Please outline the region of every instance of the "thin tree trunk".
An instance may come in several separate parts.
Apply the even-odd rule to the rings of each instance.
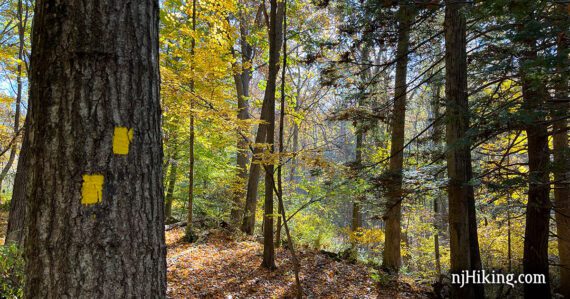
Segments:
[[[283,3],[283,37],[283,59],[281,83],[280,121],[279,122],[279,163],[277,172],[278,180],[277,193],[279,202],[278,209],[278,218],[275,242],[275,247],[279,248],[281,244],[281,240],[282,220],[281,216],[284,212],[282,209],[283,196],[282,175],[284,147],[285,110],[286,104],[286,80],[287,58],[287,2],[284,0]]]
[[[25,165],[27,160],[28,146],[29,142],[27,142],[28,128],[28,118],[26,118],[22,144],[18,161],[11,202],[10,203],[10,210],[6,236],[6,243],[10,242],[17,244],[21,247],[24,243],[25,235],[26,201],[25,194],[26,190],[25,186],[27,181],[27,169]],[[29,103],[28,110],[31,109],[31,103]]]
[[[526,49],[521,60],[521,71],[523,102],[522,111],[532,119],[526,126],[528,148],[529,174],[529,184],[524,243],[523,266],[524,273],[544,274],[547,284],[524,284],[524,295],[526,299],[537,298],[551,298],[549,278],[548,253],[548,246],[550,211],[551,205],[549,198],[549,174],[548,170],[549,160],[548,133],[545,117],[539,112],[545,104],[545,88],[542,82],[536,82],[528,67],[537,57],[535,42],[528,40],[526,45]]]
[[[17,9],[18,22],[17,26],[18,34],[18,62],[16,74],[17,88],[16,95],[15,112],[13,130],[13,135],[15,139],[19,134],[20,115],[23,86],[22,82],[23,74],[23,68],[22,66],[24,58],[25,31],[27,20],[27,15],[24,17],[22,0],[18,0]],[[16,155],[18,143],[14,141],[11,146],[8,160],[0,173],[0,192],[3,193],[2,186],[7,175],[13,165]],[[0,198],[0,204],[1,202],[1,196]]]
[[[475,220],[474,191],[470,181],[472,177],[471,154],[467,131],[469,127],[469,112],[467,90],[466,20],[462,11],[464,3],[451,0],[447,0],[445,10],[445,29],[446,53],[445,57],[446,69],[446,121],[447,165],[449,181],[448,187],[451,262],[450,273],[458,274],[465,270],[476,270],[480,265],[477,236],[477,229]],[[482,285],[467,285],[461,288],[456,283],[452,288],[452,298],[483,298],[483,290]]]
[[[194,173],[195,155],[194,151],[195,137],[195,119],[193,110],[194,106],[194,98],[190,98],[190,114],[189,147],[189,185],[188,198],[187,223],[185,230],[185,236],[188,242],[194,241],[195,237],[192,224],[193,218],[194,185]],[[196,5],[198,0],[192,0],[192,29],[195,33],[196,27]],[[194,65],[195,38],[192,38],[190,52],[192,60],[192,71],[193,73]],[[190,91],[193,95],[195,91],[195,82],[193,77],[190,82]]]
[[[385,226],[385,246],[383,256],[383,267],[391,272],[398,272],[401,265],[401,252],[400,248],[401,238],[401,216],[402,186],[403,150],[405,135],[405,118],[407,95],[407,82],[406,82],[408,59],[409,37],[410,25],[413,18],[413,8],[407,4],[401,4],[398,13],[398,37],[395,88],[394,108],[392,118],[391,151],[389,167],[389,172],[390,178],[387,186],[388,192],[388,199],[386,203],[386,211],[384,216]]]
[[[20,115],[23,87],[22,81],[23,77],[23,67],[25,39],[25,31],[27,26],[28,14],[28,6],[25,7],[25,15],[24,13],[23,0],[18,1],[17,13],[19,21],[17,26],[18,30],[19,45],[18,50],[17,83],[16,103],[14,121],[14,139],[19,133],[20,129],[19,125],[20,121]],[[15,193],[22,194],[22,190],[15,191],[22,188],[18,185],[14,184],[12,200],[10,204],[10,213],[6,238],[6,242],[13,242],[20,245],[22,244],[24,214],[25,202],[22,201],[22,196],[14,196]],[[2,192],[1,187],[8,172],[12,167],[16,155],[17,147],[17,142],[13,142],[8,160],[0,175],[0,192]],[[20,159],[22,159],[22,154],[20,154]],[[21,185],[23,182],[17,182]]]
[[[279,70],[279,66],[280,52],[283,40],[283,3],[276,0],[271,0],[269,38],[269,71],[267,84],[264,101],[267,99],[268,106],[267,133],[267,142],[269,145],[269,154],[274,154],[275,110],[275,100],[277,77]],[[264,215],[264,228],[263,232],[264,238],[264,249],[262,266],[269,269],[276,268],[274,260],[274,240],[273,235],[274,225],[273,216],[274,212],[273,207],[274,169],[274,164],[270,160],[265,167],[265,192]]]
[[[178,161],[177,162],[178,154],[175,146],[171,159],[170,165],[170,171],[169,175],[168,184],[165,200],[165,217],[166,221],[170,221],[172,218],[172,206],[174,198],[174,191],[177,177]]]
[[[358,197],[353,200],[352,207],[351,227],[351,231],[354,232],[358,231],[358,229],[362,227],[362,217],[360,209],[361,205],[362,197]],[[355,161],[355,166],[358,170],[362,164],[362,151],[364,140],[364,131],[361,127],[357,127],[356,138]]]
[[[555,214],[557,227],[558,243],[558,248],[560,260],[560,287],[559,292],[566,298],[570,298],[570,150],[568,144],[568,130],[567,132],[568,120],[563,118],[570,115],[570,108],[568,102],[563,101],[568,99],[568,76],[567,72],[568,62],[568,50],[567,46],[568,40],[563,26],[558,26],[560,31],[557,44],[558,46],[557,50],[559,62],[558,68],[559,76],[556,88],[556,102],[555,100],[552,119],[558,119],[553,125],[553,130],[555,133],[553,137],[554,153],[554,179],[556,183],[554,184]],[[563,21],[566,16],[566,8],[564,4],[559,4],[559,16]]]
[[[432,140],[434,148],[434,152],[432,156],[434,160],[439,158],[442,153],[442,148],[441,144],[443,135],[442,128],[442,123],[440,120],[441,115],[440,112],[440,97],[442,85],[438,82],[433,84],[433,94],[431,106],[432,113],[431,122],[433,122],[433,127]],[[439,236],[442,230],[441,224],[442,216],[440,205],[440,201],[441,191],[435,190],[436,195],[433,200],[434,224],[433,222],[434,232],[434,250],[436,270],[438,282],[441,283],[442,275],[441,265],[440,244]],[[441,180],[441,174],[436,177]]]
[[[95,2],[64,0],[58,2],[37,0],[34,14],[30,82],[30,107],[25,145],[25,198],[27,206],[25,252],[25,298],[166,298],[166,249],[164,237],[164,203],[162,162],[163,156],[160,121],[159,78],[159,1],[128,2],[105,0]]]

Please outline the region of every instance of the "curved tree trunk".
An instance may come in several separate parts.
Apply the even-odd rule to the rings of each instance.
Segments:
[[[268,104],[268,119],[264,120],[268,122],[267,131],[267,142],[269,145],[269,154],[273,154],[275,149],[274,143],[275,123],[275,98],[277,82],[277,78],[280,67],[280,52],[283,41],[283,3],[276,0],[271,0],[269,38],[269,71],[267,85],[265,92],[264,99]],[[264,227],[263,232],[264,238],[263,245],[264,249],[262,266],[269,269],[275,269],[274,254],[274,221],[273,217],[274,213],[274,204],[273,195],[275,186],[274,171],[274,166],[273,162],[267,162],[265,168],[265,191],[264,214]]]
[[[40,1],[36,2],[33,28],[28,126],[25,171],[25,197],[27,205],[25,252],[26,266],[25,298],[164,298],[166,290],[166,270],[164,233],[162,151],[160,120],[158,42],[159,1]]]

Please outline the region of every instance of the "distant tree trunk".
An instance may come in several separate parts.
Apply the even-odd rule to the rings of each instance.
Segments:
[[[236,86],[236,90],[238,102],[238,119],[242,121],[249,119],[248,103],[248,99],[250,95],[249,91],[249,87],[251,79],[251,69],[248,64],[253,60],[253,47],[247,42],[248,34],[244,19],[240,19],[240,43],[242,63],[240,70],[242,71],[234,75],[234,81]],[[248,158],[248,143],[242,136],[238,136],[237,149],[237,168],[238,166],[237,180],[240,186],[246,186],[246,183],[248,174],[247,170]],[[243,198],[247,195],[240,187],[235,193],[232,207],[230,215],[232,226],[237,227],[243,218],[242,214]]]
[[[277,171],[277,187],[278,203],[278,217],[275,242],[275,247],[279,248],[281,244],[282,222],[282,217],[280,216],[284,214],[283,207],[283,188],[282,184],[283,178],[282,170],[284,162],[283,157],[285,145],[284,142],[285,117],[286,97],[286,80],[287,58],[287,4],[285,0],[283,2],[283,27],[282,31],[283,45],[283,58],[281,82],[281,92],[279,128],[279,163]]]
[[[259,124],[255,140],[252,160],[250,166],[247,182],[247,187],[246,200],[241,228],[243,232],[249,235],[253,235],[255,226],[255,219],[257,203],[258,188],[261,169],[260,159],[263,149],[260,144],[267,142],[267,137],[268,125],[267,121],[270,117],[274,117],[274,112],[271,112],[269,100],[274,100],[274,97],[271,99],[267,97],[267,86],[266,91],[262,105],[260,119],[266,123]],[[277,78],[279,67],[275,70],[275,77]],[[277,62],[279,61],[279,57],[277,57]],[[276,89],[276,85],[272,87]],[[269,115],[273,113],[273,116]]]
[[[25,298],[166,298],[166,250],[164,238],[164,205],[162,160],[163,156],[160,121],[158,36],[159,28],[159,1],[137,1],[129,2],[102,0],[96,2],[63,0],[57,2],[38,0],[35,5],[33,28],[30,82],[30,106],[25,144],[25,198],[27,206],[25,249]]]
[[[570,115],[570,109],[568,101],[568,76],[567,72],[568,64],[568,50],[567,46],[568,40],[563,26],[558,26],[560,31],[558,38],[558,67],[559,77],[556,86],[556,98],[553,104],[554,106],[552,118],[556,120],[553,125],[554,137],[553,135],[554,155],[554,181],[555,215],[556,219],[558,240],[558,248],[560,260],[560,287],[559,292],[566,298],[570,298],[570,150],[568,146],[568,121],[564,118]],[[559,4],[560,18],[564,20],[566,13],[565,4]]]
[[[267,124],[259,124],[255,140],[254,150],[252,160],[250,166],[247,186],[246,201],[243,216],[243,220],[241,229],[245,234],[253,235],[255,224],[255,218],[257,203],[257,196],[260,172],[261,172],[260,159],[259,155],[261,154],[262,150],[259,144],[266,142]],[[269,108],[264,98],[261,111],[261,119],[263,120],[268,118]]]
[[[440,120],[441,115],[440,111],[441,91],[441,84],[437,82],[432,85],[433,89],[433,93],[431,107],[432,116],[430,120],[433,124],[432,140],[434,148],[434,152],[432,156],[433,161],[439,158],[443,152],[441,144],[443,135],[442,128],[442,123]],[[438,281],[441,282],[442,274],[441,267],[440,244],[439,236],[442,229],[441,224],[442,216],[440,204],[440,199],[441,193],[439,190],[435,190],[435,195],[433,199],[433,203],[434,221],[433,225],[434,229],[434,249],[436,272],[438,276]],[[441,179],[441,175],[436,178]]]
[[[187,216],[187,224],[185,228],[185,236],[186,240],[192,242],[195,238],[192,222],[193,222],[193,211],[194,189],[194,173],[195,155],[194,151],[195,139],[195,119],[193,110],[194,106],[194,94],[190,100],[190,110],[189,147],[189,184]],[[192,29],[195,33],[196,27],[196,2],[199,0],[192,0]],[[192,72],[194,68],[195,38],[192,38],[190,51],[192,62]],[[195,91],[195,81],[193,77],[190,82],[190,91],[193,95]]]
[[[24,11],[23,1],[19,0],[17,9],[18,21],[18,37],[19,41],[18,48],[18,57],[17,76],[16,78],[17,82],[16,103],[14,121],[14,138],[17,138],[20,130],[19,123],[20,123],[21,105],[23,90],[23,67],[25,39],[25,31],[27,26],[28,14],[28,7],[26,6]],[[19,181],[19,185],[14,184],[12,195],[12,200],[10,204],[10,213],[6,238],[6,242],[12,242],[22,246],[23,236],[23,231],[25,202],[22,199],[23,196],[22,191],[24,191],[21,186],[23,181]],[[10,150],[10,155],[6,164],[0,175],[0,192],[3,192],[2,187],[4,180],[14,161],[16,154],[18,144],[15,139]],[[21,153],[19,159],[23,159]],[[18,197],[13,196],[17,193]],[[18,165],[17,172],[20,167]],[[17,188],[21,190],[16,191]]]
[[[14,140],[11,146],[8,160],[0,173],[0,193],[5,193],[2,187],[5,179],[12,166],[15,159],[18,146],[18,142],[16,142],[20,129],[20,115],[23,87],[23,67],[25,39],[25,32],[27,25],[27,6],[25,15],[22,0],[19,0],[17,4],[17,12],[18,22],[17,26],[18,34],[18,63],[16,73],[16,79],[17,83],[16,94],[15,110],[13,130],[13,136]],[[0,203],[2,202],[2,198],[0,196]]]
[[[391,153],[389,167],[388,197],[386,204],[386,211],[384,216],[385,226],[385,244],[383,256],[383,267],[391,272],[398,272],[401,265],[401,254],[400,250],[401,236],[401,211],[402,189],[403,150],[405,135],[405,119],[407,92],[407,82],[406,82],[408,59],[409,37],[410,26],[413,16],[412,6],[405,4],[401,4],[398,13],[398,41],[396,57],[397,58],[396,69],[394,107],[392,116]]]
[[[271,0],[269,38],[269,71],[266,90],[265,89],[264,102],[267,98],[268,107],[267,132],[267,142],[269,145],[269,153],[274,154],[275,109],[275,99],[277,79],[279,68],[280,52],[283,40],[283,2],[278,2],[278,0]],[[275,269],[274,254],[274,240],[273,235],[274,225],[273,216],[274,212],[273,207],[273,188],[275,187],[274,172],[274,166],[273,162],[268,162],[265,167],[265,192],[264,215],[264,228],[263,232],[264,238],[264,249],[262,266],[269,269]]]
[[[447,165],[449,181],[448,186],[451,264],[450,273],[459,273],[463,270],[477,270],[480,266],[479,252],[475,217],[474,196],[473,187],[470,183],[472,173],[470,143],[466,134],[469,127],[469,114],[467,84],[466,24],[465,16],[462,11],[464,3],[451,0],[447,0],[445,8],[445,45],[446,83],[445,87],[446,97],[446,121]],[[461,288],[457,285],[453,285],[452,292],[452,298],[484,298],[482,285],[475,285],[471,284]]]
[[[293,153],[293,157],[291,159],[291,164],[289,182],[298,182],[297,167],[298,161],[296,156],[299,149],[299,128],[298,121],[293,121],[292,124],[293,129],[292,132],[292,143],[291,152]],[[302,99],[297,96],[293,99],[296,101],[294,109],[295,113],[299,113],[300,105],[302,105]],[[296,93],[300,95],[300,92]]]
[[[165,199],[165,219],[169,222],[172,218],[172,208],[174,191],[176,183],[177,176],[178,162],[177,160],[178,156],[177,150],[178,149],[174,148],[174,152],[172,155],[170,165],[170,170],[168,182],[168,186]]]
[[[529,174],[529,184],[524,243],[523,266],[524,273],[545,274],[547,284],[524,284],[524,298],[551,298],[549,278],[548,251],[549,225],[551,204],[549,198],[549,174],[548,170],[549,162],[548,131],[542,108],[546,103],[545,87],[543,83],[535,79],[528,65],[537,59],[535,41],[528,40],[521,61],[521,72],[523,100],[522,110],[531,120],[527,122],[526,127],[528,148]]]
[[[356,232],[360,228],[362,227],[362,217],[360,209],[362,197],[359,196],[353,200],[352,206],[351,229],[352,232]],[[356,133],[356,137],[355,160],[355,166],[357,170],[359,169],[362,164],[362,151],[364,140],[364,131],[362,127],[357,126]]]
[[[28,134],[28,118],[26,118],[22,144],[18,161],[11,202],[10,203],[10,210],[6,236],[6,243],[10,242],[17,244],[21,247],[24,243],[25,233],[26,204],[25,193],[26,192],[25,183],[28,181],[27,176],[27,169],[25,166],[28,154],[28,144],[26,135]],[[31,109],[31,103],[28,103],[28,110]]]

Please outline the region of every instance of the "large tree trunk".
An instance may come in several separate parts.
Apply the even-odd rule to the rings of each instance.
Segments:
[[[475,218],[474,191],[470,182],[472,174],[470,143],[466,134],[469,126],[469,114],[467,84],[466,24],[465,16],[462,10],[463,2],[447,0],[445,10],[445,43],[446,53],[445,57],[446,69],[446,141],[448,149],[446,155],[449,181],[448,186],[451,264],[450,273],[460,274],[462,270],[477,270],[480,264],[476,222]],[[461,288],[456,283],[452,289],[452,298],[483,298],[483,290],[482,285],[467,285]]]
[[[553,104],[554,106],[552,118],[556,120],[553,125],[554,134],[553,138],[555,167],[554,172],[555,188],[554,192],[557,230],[558,240],[558,248],[560,260],[560,287],[559,292],[566,298],[570,298],[570,150],[568,144],[568,121],[564,118],[570,115],[570,110],[569,103],[564,101],[568,99],[568,76],[567,72],[568,62],[568,47],[567,49],[568,38],[564,30],[564,26],[558,26],[560,30],[558,41],[558,54],[559,64],[558,68],[559,76],[556,88],[556,98]],[[560,3],[559,8],[559,16],[563,21],[566,16],[566,5]]]
[[[25,298],[164,298],[166,290],[166,250],[164,238],[162,151],[160,120],[158,47],[159,1],[51,1],[37,0],[33,28],[30,85],[30,102],[25,167],[25,198],[27,206],[25,252],[26,266]]]
[[[283,40],[283,3],[276,0],[271,0],[269,38],[269,71],[266,90],[265,89],[264,102],[268,102],[268,119],[264,120],[268,123],[267,130],[267,142],[269,145],[269,153],[274,154],[275,109],[275,98],[277,81],[277,77],[280,67],[280,52]],[[273,191],[275,187],[274,172],[274,166],[273,162],[268,162],[265,167],[265,192],[264,215],[264,227],[263,231],[264,239],[264,249],[262,266],[269,269],[275,269],[274,254],[274,247],[273,228],[274,224],[273,213],[274,215]]]
[[[410,5],[400,5],[398,13],[398,37],[395,88],[394,108],[392,116],[391,153],[389,167],[388,197],[386,204],[386,211],[384,216],[385,226],[385,246],[383,256],[383,267],[392,272],[398,272],[401,265],[401,254],[400,250],[401,236],[401,213],[402,189],[403,150],[405,134],[405,118],[407,94],[407,82],[406,82],[408,59],[409,33],[413,15],[412,9]]]
[[[544,84],[535,79],[529,66],[537,57],[535,42],[529,40],[526,44],[526,49],[521,60],[521,71],[523,102],[522,110],[531,120],[527,122],[526,128],[528,148],[529,174],[529,184],[524,243],[523,267],[524,273],[545,274],[547,284],[524,284],[524,298],[551,298],[549,279],[548,252],[549,225],[551,204],[549,198],[549,174],[548,170],[549,162],[548,131],[543,111],[546,96]]]

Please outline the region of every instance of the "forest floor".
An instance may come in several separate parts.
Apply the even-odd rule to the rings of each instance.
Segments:
[[[277,270],[271,272],[260,267],[263,249],[261,244],[253,239],[236,240],[229,234],[221,230],[211,230],[205,238],[197,244],[189,244],[182,241],[184,230],[179,228],[167,232],[166,239],[168,250],[168,296],[172,298],[294,298],[295,283],[292,259],[288,249],[281,248],[276,251]],[[382,286],[372,280],[369,270],[366,266],[336,259],[312,250],[302,248],[299,252],[301,267],[300,276],[306,298],[430,298],[428,289],[404,282],[394,283]]]
[[[271,272],[260,267],[262,259],[262,245],[253,238],[237,238],[223,230],[209,230],[201,234],[198,242],[190,244],[183,241],[184,228],[177,228],[166,232],[168,276],[168,298],[294,298],[295,283],[292,261],[288,250],[281,248],[276,250],[276,261],[277,269]],[[382,285],[372,280],[369,270],[366,266],[332,258],[313,250],[301,249],[299,253],[301,266],[300,276],[306,298],[408,298],[421,299],[430,298],[429,288],[416,286],[413,282],[401,282]],[[8,217],[7,211],[0,210],[0,244],[3,244]]]

